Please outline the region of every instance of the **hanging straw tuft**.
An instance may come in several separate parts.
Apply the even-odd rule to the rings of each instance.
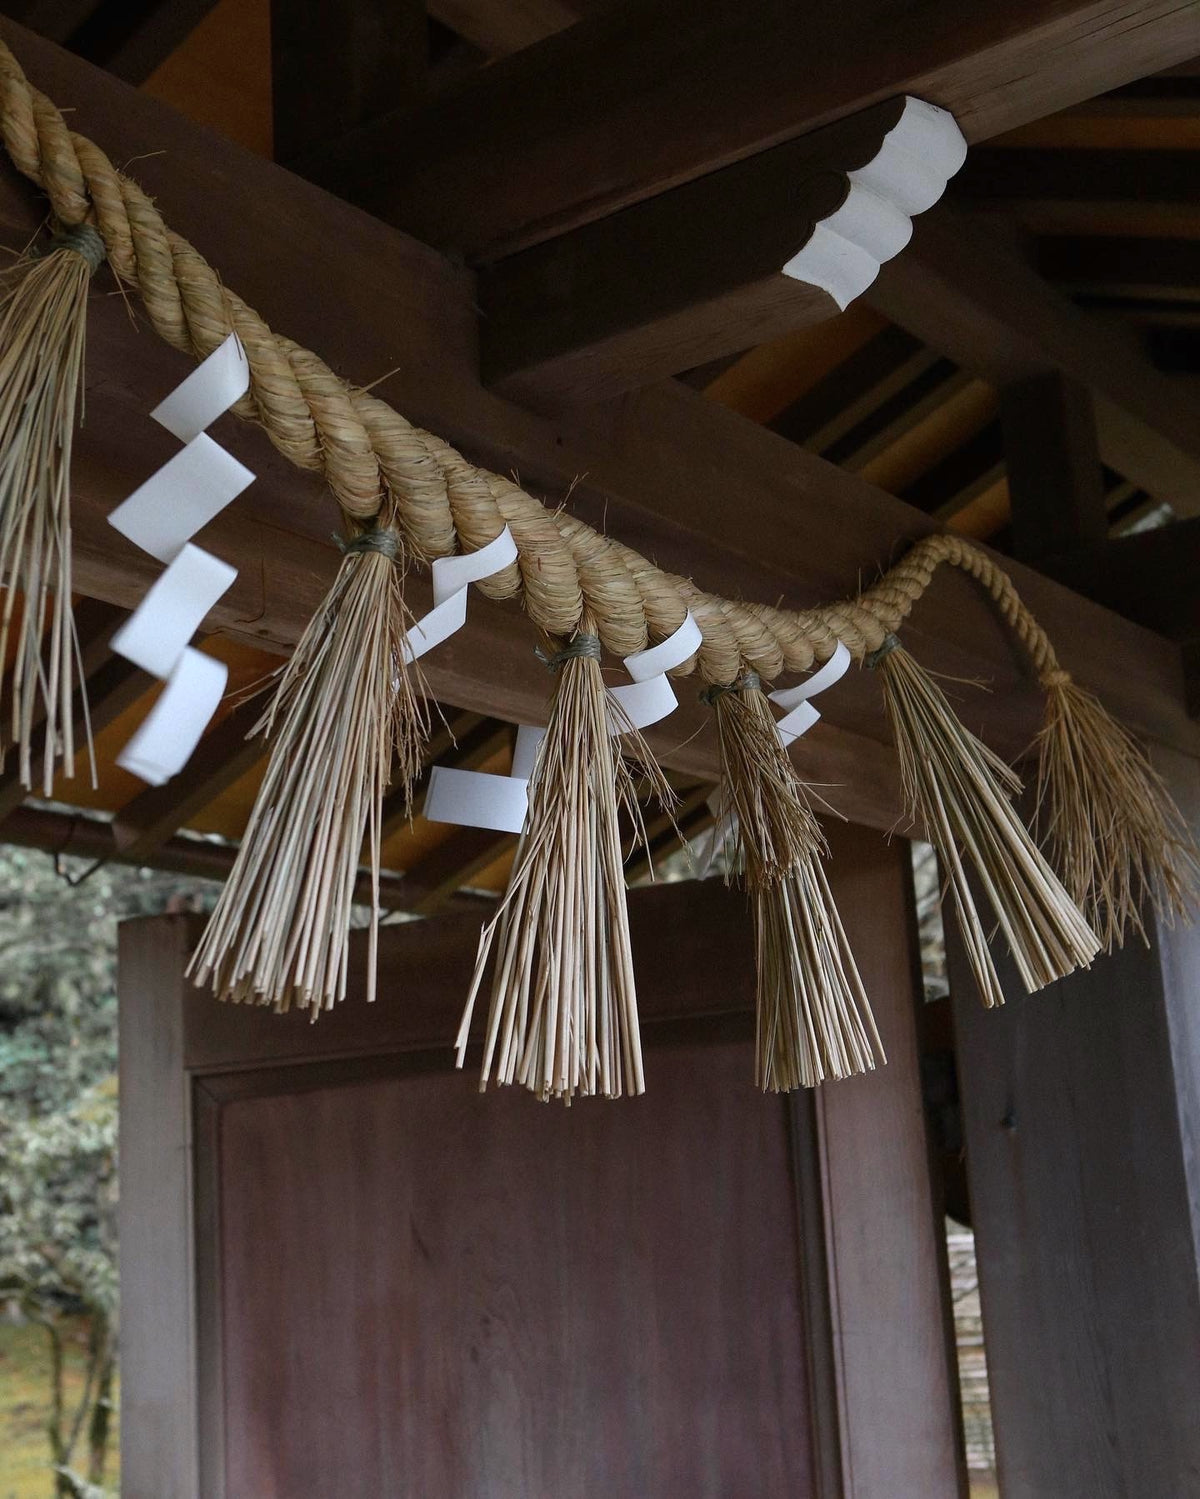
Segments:
[[[33,789],[31,742],[34,725],[45,720],[40,784],[44,795],[51,795],[56,761],[61,757],[66,775],[75,774],[74,712],[72,703],[80,658],[72,611],[71,544],[69,503],[71,451],[83,383],[87,297],[91,277],[105,259],[105,244],[94,227],[83,225],[59,232],[46,254],[24,257],[0,279],[0,546],[0,573],[5,589],[0,629],[0,661],[5,660],[17,613],[15,658],[11,672],[11,700],[0,719],[0,758],[16,745],[21,785]],[[86,736],[93,783],[96,776],[89,727]]]
[[[974,900],[963,857],[974,867],[1009,946],[1026,989],[1031,993],[1089,963],[1100,950],[1100,942],[1028,833],[1010,802],[1022,787],[1012,770],[959,722],[942,690],[891,634],[867,662],[879,671],[899,756],[903,787],[910,814],[936,848],[951,887],[965,945],[984,1003],[990,1008],[1005,1001],[988,945],[988,934]]]
[[[348,544],[335,582],[282,673],[272,703],[255,731],[272,737],[270,761],[236,860],[188,971],[197,985],[211,985],[220,999],[269,1005],[282,1013],[293,1005],[309,1009],[313,1019],[345,997],[350,916],[364,839],[368,842],[372,883],[368,999],[374,999],[382,806],[394,762],[396,779],[408,791],[421,768],[428,723],[423,679],[407,658],[404,636],[412,622],[403,602],[399,534],[387,524],[364,532]]]
[[[1067,673],[1055,668],[1042,678],[1048,694],[1046,721],[1038,739],[1038,828],[1069,892],[1094,926],[1108,952],[1121,945],[1129,932],[1148,940],[1141,912],[1147,901],[1169,923],[1175,916],[1186,917],[1200,896],[1200,853],[1164,783],[1154,770],[1142,746],[1107,711],[1095,696],[1075,684]]]
[[[716,711],[722,764],[725,835],[732,842],[753,903],[757,965],[756,1083],[765,1091],[786,1091],[871,1070],[886,1060],[873,1016],[822,866],[826,846],[800,780],[779,736],[775,719],[756,674],[748,672],[730,687],[712,688],[704,695]]]
[[[481,1091],[493,1077],[500,1084],[520,1083],[542,1099],[643,1093],[644,1081],[635,983],[631,955],[619,817],[623,806],[642,832],[632,773],[610,728],[620,724],[628,751],[665,806],[673,797],[645,742],[605,689],[600,666],[601,645],[587,618],[569,644],[546,660],[557,679],[548,723],[529,785],[529,809],[505,899],[481,935],[474,976],[456,1042],[458,1066],[463,1065],[474,1008],[493,948],[495,961],[481,1075]]]

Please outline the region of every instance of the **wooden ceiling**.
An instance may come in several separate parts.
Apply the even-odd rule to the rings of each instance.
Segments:
[[[1091,314],[1122,328],[1148,369],[1169,373],[1174,389],[1191,393],[1200,368],[1200,70],[1200,61],[1171,68],[975,146],[951,196],[996,243]],[[679,376],[710,399],[963,533],[1007,551],[1013,544],[1008,469],[997,359],[930,341],[925,316],[894,316],[920,301],[883,277],[878,290],[836,317]],[[452,90],[499,58],[522,51],[602,7],[579,0],[429,0],[428,13],[396,0],[384,43],[345,24],[352,11],[366,21],[379,12],[373,5],[296,7],[308,26],[284,42],[300,52],[299,75],[281,74],[279,6],[273,67],[270,0],[119,0],[47,0],[3,6],[7,13],[134,83],[148,94],[262,156],[299,157],[319,121],[283,107],[272,86],[301,89],[306,47],[336,69],[333,48],[385,44],[399,53],[390,108]],[[81,818],[20,800],[19,788],[0,780],[1,835],[28,844],[219,874],[245,824],[264,768],[257,742],[245,743],[256,709],[235,698],[278,666],[277,655],[216,634],[204,646],[229,664],[231,696],[188,769],[161,791],[148,790],[115,766],[115,755],[153,701],[155,689],[129,672],[93,691],[100,783],[59,782],[53,796]],[[504,887],[513,840],[411,820],[395,806],[384,850],[387,904],[400,910],[431,911],[469,888],[490,893]],[[1103,491],[1110,535],[1164,523],[1199,489],[1188,471],[1169,501],[1147,484],[1153,465],[1122,472],[1119,447],[1104,446]],[[511,729],[496,720],[448,708],[430,755],[441,762],[504,772],[511,753]],[[709,821],[705,781],[678,776],[684,831],[695,834]],[[660,820],[653,825],[657,852],[671,847],[675,833]],[[110,611],[86,622],[100,639],[117,617]]]

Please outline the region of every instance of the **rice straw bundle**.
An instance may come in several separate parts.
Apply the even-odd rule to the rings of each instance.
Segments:
[[[0,575],[6,588],[0,628],[0,661],[5,660],[19,592],[22,596],[13,669],[11,702],[0,721],[0,757],[17,745],[21,785],[33,788],[30,741],[35,723],[45,721],[41,776],[43,795],[51,795],[56,760],[61,756],[67,776],[75,773],[74,715],[72,705],[79,655],[72,611],[71,542],[69,503],[71,451],[83,381],[87,300],[90,279],[105,257],[104,243],[96,229],[85,224],[58,234],[46,255],[23,258],[7,273],[0,305]],[[89,728],[88,752],[95,781]]]
[[[765,1091],[783,1091],[866,1072],[886,1060],[868,1001],[821,863],[827,848],[799,778],[778,733],[774,716],[755,673],[747,673],[729,688],[713,688],[706,695],[717,716],[723,779],[723,813],[754,906],[757,972],[756,1083]]]
[[[368,999],[374,1000],[382,807],[394,760],[400,782],[409,789],[421,767],[428,722],[422,679],[405,658],[404,631],[412,623],[403,603],[396,531],[387,526],[365,531],[348,545],[333,587],[283,671],[271,705],[256,729],[273,737],[270,761],[236,860],[188,971],[197,985],[211,985],[221,999],[269,1005],[282,1012],[294,1004],[310,1010],[313,1019],[345,996],[349,927],[354,888],[365,836],[368,842],[373,884]]]
[[[1095,696],[1074,684],[1067,673],[1055,668],[1043,678],[1048,694],[1046,721],[1038,740],[1038,827],[1069,892],[1094,926],[1108,952],[1121,945],[1129,931],[1148,941],[1141,910],[1146,899],[1164,920],[1186,915],[1200,896],[1200,855],[1183,819],[1141,745],[1111,717]]]
[[[1010,801],[1022,788],[1014,772],[958,721],[943,691],[891,635],[868,662],[879,671],[900,760],[902,783],[909,810],[938,852],[952,890],[963,939],[985,1006],[992,1007],[1005,1001],[988,945],[988,935],[975,904],[963,857],[973,865],[1010,948],[1025,987],[1030,993],[1090,963],[1100,950],[1100,942],[1026,830]]]
[[[481,1076],[481,1092],[493,1076],[499,1084],[522,1084],[542,1099],[644,1092],[644,1081],[635,982],[632,964],[619,818],[623,806],[641,827],[633,777],[610,730],[624,716],[603,685],[600,642],[586,619],[570,643],[546,663],[558,676],[549,719],[529,785],[529,811],[502,906],[482,931],[473,979],[456,1042],[458,1066],[463,1065],[474,1008],[493,947],[495,960]],[[629,746],[661,800],[669,804],[672,795],[641,736],[624,720]]]

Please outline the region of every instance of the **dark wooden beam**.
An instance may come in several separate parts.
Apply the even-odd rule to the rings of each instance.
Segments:
[[[1186,514],[1200,510],[1200,433],[1194,398],[1154,368],[1128,332],[1076,309],[997,235],[948,202],[915,221],[913,239],[904,254],[886,264],[867,296],[873,306],[963,366],[998,387],[1055,370],[1089,388],[1094,395],[1102,458],[1114,469]]]
[[[1001,417],[1010,494],[1014,554],[1035,565],[1041,557],[1087,545],[1103,545],[1109,532],[1104,482],[1090,393],[1080,384],[1054,372],[1016,381],[1001,392]]]
[[[896,95],[909,92],[952,110],[970,140],[983,139],[1200,52],[1200,12],[1175,0],[1120,0],[1100,7],[1090,0],[927,0],[901,6],[878,0],[851,0],[834,8],[770,0],[628,0],[498,64],[417,114],[395,113],[305,162],[306,171],[419,238],[475,260],[491,260],[575,227]]]
[[[1121,296],[1133,299],[1169,299],[1194,304],[1200,301],[1200,249],[1192,239],[1079,236],[1054,236],[1038,242],[1036,252],[1037,267],[1043,276],[1075,292]]]
[[[87,814],[22,805],[7,813],[0,822],[0,843],[35,849],[54,855],[156,868],[171,873],[222,882],[228,875],[237,853],[237,845],[197,836],[175,835],[159,843],[143,858],[128,852],[115,839],[112,823]],[[380,904],[385,911],[412,911],[430,889],[415,875],[383,870],[380,881]],[[355,901],[368,905],[372,897],[371,873],[364,868],[359,874],[355,888]],[[453,895],[457,908],[488,910],[486,897]]]
[[[900,97],[486,267],[480,282],[482,354],[484,380],[506,395],[542,407],[609,397],[834,316],[863,291],[883,255],[899,248],[910,205],[912,162],[920,158],[929,178],[941,181],[961,163],[962,142],[950,117]],[[869,189],[857,186],[853,173],[868,172]]]
[[[1035,150],[1011,148],[976,153],[955,182],[954,196],[975,206],[1009,208],[1041,232],[1063,234],[1111,231],[1113,218],[1125,217],[1133,234],[1140,219],[1168,225],[1173,219],[1183,231],[1200,219],[1200,184],[1197,180],[1194,152],[1165,150],[1123,151],[1077,149]]]
[[[212,10],[216,0],[5,0],[4,14],[130,83],[142,84]]]
[[[427,0],[428,13],[491,58],[501,57],[524,49],[576,23],[586,7],[586,2],[562,0]]]
[[[428,25],[424,0],[288,0],[271,0],[272,101],[276,160],[289,163],[322,144],[334,141],[396,108],[414,108],[424,97],[428,72]]]
[[[136,171],[177,228],[210,256],[226,281],[279,327],[363,386],[393,371],[377,389],[415,424],[443,435],[472,457],[558,503],[569,493],[572,512],[727,597],[816,601],[844,596],[937,522],[674,381],[549,422],[480,388],[476,369],[471,277],[422,246],[280,169],[205,132],[77,60],[6,25],[4,31],[41,88],[76,105],[73,121],[126,161],[153,145],[164,153],[139,162]],[[77,585],[83,593],[132,608],[161,568],[113,533],[106,515],[177,448],[146,414],[191,368],[189,361],[130,323],[119,297],[97,294],[89,311],[87,422],[77,439],[73,523]],[[206,627],[286,650],[299,637],[336,572],[332,506],[321,483],[283,463],[259,430],[223,417],[213,434],[257,473],[256,482],[204,533],[201,543],[239,568],[239,576]],[[1186,748],[1199,741],[1184,709],[1178,649],[1015,564],[1013,578],[1073,673],[1139,730]],[[1042,713],[1042,695],[973,583],[962,576],[940,576],[906,628],[905,639],[932,669],[992,683],[964,711],[999,753],[1017,755],[1030,743]],[[510,722],[545,722],[547,673],[533,655],[534,634],[520,610],[472,596],[466,627],[422,662],[437,700]],[[855,671],[822,701],[822,725],[795,747],[800,770],[848,816],[885,828],[895,823],[899,800],[895,761],[873,678]],[[711,719],[693,679],[680,684],[680,710],[649,736],[667,765],[698,778],[716,778],[717,750]],[[7,171],[0,173],[0,240],[25,244],[45,212],[37,199]],[[419,614],[430,605],[429,583],[414,569],[405,580],[409,604]],[[315,266],[336,294],[313,295]]]

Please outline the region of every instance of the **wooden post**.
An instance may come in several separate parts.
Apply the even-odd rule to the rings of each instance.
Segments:
[[[1000,1011],[985,1012],[978,1003],[957,932],[947,932],[971,1193],[1000,1480],[1005,1499],[1125,1499],[1193,1493],[1200,1464],[1200,1283],[1197,1252],[1200,1209],[1200,1024],[1194,999],[1200,972],[1200,932],[1154,924],[1150,949],[1137,943],[1037,995],[1023,998],[1007,956],[996,953],[1010,1002]],[[1156,753],[1156,764],[1195,826],[1200,816],[1200,772],[1195,761]]]

